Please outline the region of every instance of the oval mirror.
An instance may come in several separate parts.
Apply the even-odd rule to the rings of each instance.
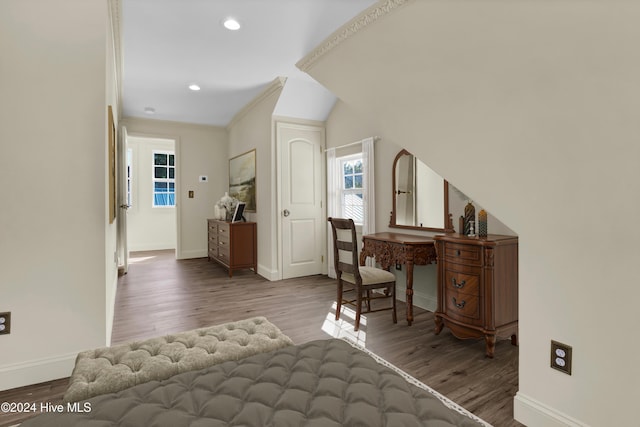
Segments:
[[[448,182],[441,177],[421,161],[406,150],[402,150],[396,157],[393,164],[393,203],[389,227],[403,228],[429,231],[450,232],[454,231],[448,205]]]

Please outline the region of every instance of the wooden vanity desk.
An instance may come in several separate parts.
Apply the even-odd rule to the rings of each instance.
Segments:
[[[427,265],[432,263],[436,263],[437,258],[433,238],[422,236],[389,232],[381,232],[363,236],[363,248],[360,255],[360,265],[364,265],[367,257],[374,257],[376,261],[382,268],[387,270],[392,266],[403,263],[406,267],[406,313],[408,325],[412,325],[413,317],[413,265]]]

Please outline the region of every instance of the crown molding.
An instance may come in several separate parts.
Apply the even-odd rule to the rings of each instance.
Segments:
[[[302,59],[295,64],[301,71],[308,72],[320,58],[352,36],[391,12],[397,8],[411,1],[412,0],[388,0],[378,2],[370,7],[341,27],[326,39],[316,48]]]
[[[232,128],[236,123],[240,120],[252,109],[275,92],[283,88],[286,81],[286,77],[277,77],[259,94],[252,100],[240,110],[234,116],[226,127],[228,129]]]
[[[122,88],[122,66],[123,62],[121,32],[121,0],[109,0],[109,7],[110,19],[113,37],[115,67],[116,79],[117,113],[118,120],[122,117],[122,101],[123,97]]]

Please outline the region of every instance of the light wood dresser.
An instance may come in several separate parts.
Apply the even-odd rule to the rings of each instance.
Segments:
[[[438,304],[434,317],[436,325],[434,333],[439,334],[445,325],[455,336],[462,339],[484,337],[486,344],[486,356],[493,358],[497,336],[511,337],[511,343],[517,346],[518,310],[518,238],[514,236],[490,235],[484,238],[463,236],[458,234],[434,236],[436,246],[438,269]]]
[[[208,219],[208,259],[216,261],[228,269],[231,278],[234,270],[243,269],[253,269],[257,274],[257,226],[255,222],[240,222],[232,223],[224,221],[212,219]]]

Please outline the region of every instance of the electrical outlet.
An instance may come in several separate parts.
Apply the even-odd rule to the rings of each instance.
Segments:
[[[2,312],[4,313],[0,313],[0,335],[3,334],[9,334],[10,332],[11,320],[11,313],[9,312]]]
[[[557,342],[552,340],[551,345],[550,366],[555,369],[565,373],[571,376],[572,354],[572,347],[562,343]]]

